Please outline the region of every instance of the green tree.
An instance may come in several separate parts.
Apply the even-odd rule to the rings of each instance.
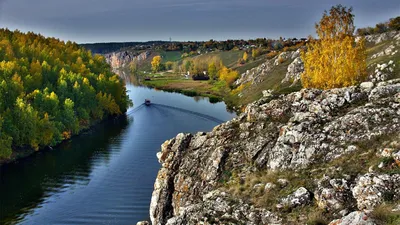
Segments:
[[[208,72],[210,79],[211,80],[215,80],[217,77],[217,72],[218,74],[217,68],[215,62],[213,62],[209,64],[208,68]]]

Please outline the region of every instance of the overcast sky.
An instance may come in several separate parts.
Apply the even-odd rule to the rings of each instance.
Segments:
[[[205,40],[246,39],[258,37],[276,38],[281,37],[305,37],[314,33],[314,25],[321,17],[324,10],[329,10],[331,6],[341,3],[346,6],[353,6],[356,26],[361,27],[372,25],[400,15],[400,5],[399,0],[350,0],[346,1],[316,0],[177,0],[0,0],[0,27],[6,27],[12,30],[30,31],[39,32],[46,36],[53,36],[65,40],[71,40],[80,43],[160,40],[168,40],[171,36],[172,40]]]

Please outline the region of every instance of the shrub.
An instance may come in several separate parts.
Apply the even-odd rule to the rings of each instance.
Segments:
[[[315,26],[320,40],[317,41],[313,40],[308,45],[308,51],[301,54],[304,64],[305,70],[301,77],[302,85],[307,88],[315,88],[326,89],[350,86],[362,81],[367,77],[366,68],[366,59],[365,40],[361,39],[358,43],[355,43],[354,30],[354,16],[352,13],[352,8],[347,9],[340,5],[331,8],[329,16],[326,10],[320,22]]]
[[[278,53],[279,52],[273,51],[275,52],[271,52],[266,55],[267,59],[271,59],[275,57]]]

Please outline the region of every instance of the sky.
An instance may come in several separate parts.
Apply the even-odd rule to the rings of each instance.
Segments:
[[[349,0],[345,1],[317,0],[160,0],[0,0],[0,27],[12,30],[30,31],[80,43],[111,42],[162,40],[186,41],[191,40],[207,40],[246,39],[262,37],[270,38],[289,37],[306,37],[311,34],[315,36],[314,24],[320,20],[324,10],[329,10],[333,5],[340,4],[353,7],[355,16],[355,23],[356,27],[374,26],[376,23],[386,21],[390,18],[400,16],[400,5],[399,0]]]

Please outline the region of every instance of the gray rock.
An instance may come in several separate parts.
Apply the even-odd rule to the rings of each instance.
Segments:
[[[282,81],[282,83],[286,83],[287,82],[292,81],[292,85],[293,84],[297,83],[300,79],[300,75],[303,73],[304,69],[304,64],[300,57],[296,57],[291,64],[289,64],[285,78]]]
[[[353,195],[357,202],[357,206],[359,210],[373,210],[377,206],[381,204],[386,200],[395,201],[400,199],[400,174],[396,174],[392,175],[385,174],[377,175],[379,174],[368,173],[358,178],[355,185],[352,189]]]
[[[243,113],[233,120],[217,126],[211,132],[194,134],[180,134],[175,138],[164,143],[157,156],[162,166],[156,179],[150,210],[150,217],[153,224],[166,224],[172,217],[175,224],[184,224],[193,212],[198,212],[199,217],[209,211],[201,209],[204,205],[203,196],[215,190],[226,177],[227,172],[235,171],[241,179],[250,173],[260,170],[282,170],[287,169],[298,170],[314,164],[321,164],[346,155],[358,148],[355,143],[369,141],[384,135],[400,133],[400,105],[395,100],[400,91],[400,79],[378,83],[369,91],[356,86],[329,90],[304,89],[272,100],[266,97],[248,105]],[[321,186],[319,197],[321,204],[336,212],[347,204],[346,191],[342,192],[339,181]],[[291,207],[311,201],[311,193],[304,193],[304,197],[296,197],[299,191],[280,203]],[[371,203],[364,203],[361,196],[369,196],[362,186],[356,185],[359,191],[351,190],[359,205],[374,205],[381,203],[381,198]],[[280,189],[288,183],[277,180],[276,184]],[[261,211],[244,210],[253,216]],[[240,208],[237,202],[228,205],[236,209]],[[251,218],[245,221],[257,221]],[[255,207],[248,203],[248,208]],[[392,196],[398,196],[396,191]],[[237,214],[228,212],[232,216]],[[333,194],[333,198],[327,197]]]
[[[298,189],[293,193],[285,198],[281,199],[280,204],[277,208],[281,208],[281,206],[291,208],[295,208],[295,207],[309,204],[311,201],[311,195],[309,191],[306,188],[302,187]]]
[[[373,225],[377,224],[365,213],[360,211],[355,211],[340,219],[335,220],[328,224],[331,225]]]
[[[343,210],[352,207],[352,194],[347,180],[343,179],[331,179],[327,176],[318,181],[318,188],[314,192],[314,197],[319,208],[335,212]]]
[[[373,89],[374,85],[374,83],[372,82],[364,82],[360,84],[360,87],[362,91],[369,92]]]

